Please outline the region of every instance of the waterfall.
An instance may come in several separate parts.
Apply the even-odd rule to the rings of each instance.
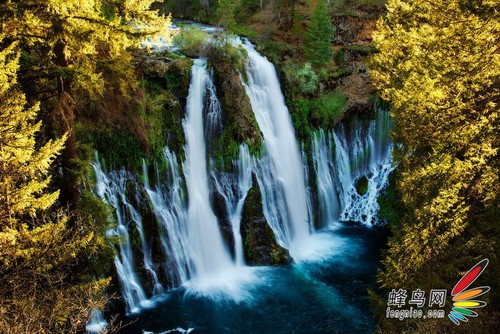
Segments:
[[[258,184],[261,191],[263,211],[267,221],[274,233],[278,244],[288,249],[290,246],[289,242],[291,240],[287,209],[285,199],[283,195],[284,192],[280,184],[276,179],[276,171],[273,163],[268,155],[264,155],[261,159],[255,159],[254,163],[255,167],[255,172]]]
[[[93,309],[91,312],[90,318],[86,325],[86,329],[87,333],[92,334],[97,334],[104,333],[109,324],[108,323],[104,318],[103,312],[97,309]]]
[[[379,208],[377,197],[388,183],[388,178],[393,169],[391,150],[392,146],[389,134],[393,123],[387,111],[379,110],[375,119],[367,122],[356,118],[350,125],[342,125],[326,134],[322,129],[312,138],[312,153],[314,166],[317,178],[317,188],[321,221],[324,226],[336,221],[356,221],[370,226],[377,223],[377,215]]]
[[[205,139],[207,150],[211,149],[213,139],[218,136],[222,127],[222,108],[219,101],[217,97],[217,91],[212,79],[213,75],[211,72],[210,79],[207,83],[207,93],[205,99],[205,108],[206,112],[205,119]]]
[[[333,164],[333,151],[334,147],[332,141],[332,136],[325,136],[324,131],[320,130],[321,131],[312,138],[312,152],[313,162],[316,174],[317,186],[319,216],[323,225],[326,225],[334,221],[338,220],[340,212],[339,209],[339,200],[334,180],[336,173],[335,167]]]
[[[133,174],[123,170],[105,173],[96,154],[93,166],[97,181],[96,193],[116,210],[117,226],[111,233],[120,238],[119,253],[115,258],[115,266],[128,313],[138,312],[140,308],[152,305],[150,298],[166,290],[184,284],[189,291],[213,293],[214,289],[238,299],[243,296],[239,286],[242,282],[248,282],[253,276],[248,270],[244,269],[243,244],[240,232],[241,218],[245,199],[252,184],[252,160],[247,145],[241,145],[239,159],[234,162],[235,173],[220,177],[212,170],[217,189],[224,198],[232,227],[236,259],[232,259],[223,239],[218,220],[213,211],[210,200],[209,173],[207,162],[206,133],[220,128],[220,106],[215,93],[215,87],[207,70],[205,60],[196,60],[192,67],[191,80],[183,126],[186,140],[185,151],[186,158],[181,169],[175,154],[166,147],[163,151],[164,163],[162,167],[155,166],[155,182],[150,182],[148,167],[143,160],[143,192]],[[150,201],[146,205],[154,216],[157,232],[160,248],[160,263],[153,263],[151,236],[147,235],[143,225],[143,218],[133,203],[144,206],[144,201]],[[137,228],[142,255],[141,268],[135,263],[130,232],[132,228]],[[149,297],[137,273],[148,272],[151,292]],[[165,277],[160,283],[158,269],[162,269]],[[136,195],[135,202],[128,198],[131,192]],[[135,185],[135,189],[131,191],[130,185]]]
[[[166,180],[164,185],[158,184],[154,189],[147,185],[146,190],[153,207],[154,214],[159,224],[161,238],[160,239],[162,249],[166,257],[166,267],[169,287],[175,287],[182,284],[188,280],[194,271],[191,260],[192,256],[190,252],[190,242],[187,228],[188,224],[186,197],[184,190],[183,180],[179,173],[179,168],[176,155],[167,148],[165,148],[163,156],[166,166]],[[144,179],[148,181],[147,167],[144,170]]]
[[[183,123],[186,140],[186,159],[184,166],[186,183],[189,196],[188,215],[188,230],[193,256],[195,275],[199,277],[210,276],[228,269],[233,265],[222,238],[217,219],[210,205],[209,189],[203,121],[203,102],[207,87],[211,80],[206,68],[206,60],[196,60],[192,68],[192,77],[187,100],[186,117]]]
[[[279,240],[293,253],[294,247],[299,245],[310,233],[308,209],[307,204],[307,193],[301,156],[290,118],[280,86],[279,80],[274,66],[263,56],[256,51],[253,45],[246,41],[243,45],[248,53],[248,63],[246,67],[248,82],[245,86],[248,95],[260,130],[263,134],[266,151],[273,166],[266,166],[262,163],[258,164],[258,170],[264,174],[259,176],[261,189],[263,193],[263,198],[275,201],[279,205],[275,210],[263,201],[267,218]]]
[[[116,212],[117,226],[111,233],[120,238],[119,254],[116,255],[114,261],[122,290],[122,295],[126,303],[128,313],[138,311],[140,307],[149,306],[148,299],[137,275],[137,268],[134,259],[129,232],[129,225],[132,224],[138,229],[140,234],[143,233],[142,228],[142,218],[128,201],[126,194],[127,180],[133,179],[132,175],[124,170],[113,172],[108,175],[105,175],[96,153],[96,159],[93,164],[93,168],[96,176],[97,186],[97,194],[114,208]]]
[[[243,250],[243,243],[240,231],[241,222],[243,209],[245,200],[249,191],[252,186],[252,159],[249,152],[248,145],[240,145],[239,159],[233,162],[235,172],[237,173],[237,179],[235,183],[235,174],[229,173],[220,173],[212,172],[212,176],[214,181],[215,186],[219,194],[223,197],[228,215],[229,220],[231,224],[234,241],[235,261],[238,266],[244,265]]]

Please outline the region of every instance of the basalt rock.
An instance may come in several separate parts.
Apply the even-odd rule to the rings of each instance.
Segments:
[[[281,246],[277,244],[275,236],[272,230],[269,226],[266,219],[263,214],[262,199],[255,176],[253,174],[253,182],[254,186],[250,189],[245,202],[241,227],[241,232],[244,244],[244,254],[246,262],[251,265],[273,265],[286,264],[291,262],[291,258],[287,250]]]

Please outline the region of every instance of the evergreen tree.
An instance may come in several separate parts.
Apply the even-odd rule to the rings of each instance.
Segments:
[[[45,1],[6,1],[0,5],[0,17],[4,34],[8,40],[19,42],[23,52],[23,62],[27,66],[23,69],[24,85],[29,95],[44,101],[41,106],[42,113],[58,119],[61,132],[67,134],[68,138],[62,154],[65,180],[62,199],[71,205],[77,202],[79,193],[74,175],[76,152],[75,129],[75,107],[82,97],[93,99],[104,94],[106,85],[105,74],[112,79],[112,86],[117,87],[125,94],[136,82],[130,49],[139,46],[142,39],[155,34],[169,37],[170,18],[159,17],[156,11],[149,10],[153,0],[49,0]]]
[[[39,104],[26,109],[26,99],[16,85],[16,75],[18,68],[18,55],[15,42],[0,50],[0,333],[37,333],[74,332],[85,324],[89,309],[89,303],[103,287],[104,281],[79,285],[72,277],[72,270],[81,258],[93,251],[94,234],[76,223],[69,229],[67,215],[61,210],[47,211],[53,207],[59,195],[59,191],[49,191],[50,179],[49,172],[52,163],[63,147],[66,136],[58,140],[50,141],[38,148],[34,140],[41,126],[41,122],[35,122]],[[0,46],[4,37],[0,35]]]
[[[391,102],[391,114],[395,122],[394,139],[399,145],[396,154],[400,171],[397,185],[407,212],[400,225],[394,231],[384,263],[385,268],[379,277],[382,285],[391,288],[410,288],[419,282],[421,288],[443,280],[443,284],[451,284],[453,277],[459,277],[458,270],[469,268],[481,258],[488,257],[497,265],[498,246],[492,236],[498,233],[498,224],[500,184],[500,160],[498,156],[500,146],[498,105],[500,101],[500,56],[498,52],[500,23],[495,1],[388,0],[387,5],[388,15],[379,22],[374,37],[375,46],[381,51],[372,58],[372,74],[383,97]]]
[[[308,60],[314,65],[318,67],[328,65],[333,55],[333,51],[331,47],[331,38],[334,31],[328,15],[328,9],[325,0],[319,0],[318,4],[313,13],[311,24],[306,33],[305,38],[305,54]]]
[[[236,0],[218,0],[216,14],[218,18],[218,24],[224,28],[228,32],[233,32],[235,28],[236,24],[235,14],[236,4]]]

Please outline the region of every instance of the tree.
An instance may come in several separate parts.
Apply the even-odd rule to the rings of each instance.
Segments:
[[[400,171],[397,184],[403,204],[408,211],[400,225],[394,231],[380,278],[382,286],[394,288],[400,287],[409,288],[420,282],[432,283],[447,276],[458,277],[457,268],[468,268],[484,256],[494,259],[499,247],[488,234],[498,230],[500,160],[498,156],[500,146],[498,105],[500,101],[499,85],[500,69],[500,57],[498,52],[500,23],[495,1],[388,0],[387,5],[388,15],[379,21],[374,37],[374,43],[380,52],[372,58],[371,66],[373,78],[383,97],[391,103],[391,114],[395,123],[393,138],[399,144],[396,154]]]
[[[91,0],[87,1],[73,0],[48,0],[44,1],[7,1],[0,5],[0,16],[2,23],[2,30],[9,41],[18,41],[23,51],[23,73],[25,90],[32,96],[43,101],[41,109],[43,115],[50,115],[58,120],[60,131],[68,136],[62,156],[65,185],[63,189],[63,199],[72,206],[77,202],[79,195],[78,186],[74,177],[75,159],[77,155],[74,126],[76,105],[81,102],[82,97],[93,99],[104,94],[106,83],[105,74],[112,78],[112,84],[126,94],[130,86],[136,85],[132,57],[129,49],[139,46],[144,36],[159,35],[169,38],[170,18],[158,16],[156,11],[149,10],[153,0]]]
[[[236,26],[236,21],[234,12],[236,8],[236,0],[218,0],[216,14],[218,18],[218,24],[224,28],[228,32],[233,32]]]
[[[325,0],[319,0],[318,4],[313,13],[311,24],[308,29],[305,36],[305,54],[308,60],[314,65],[318,67],[328,65],[333,55],[333,51],[331,47],[331,38],[334,31],[328,16],[328,9]]]
[[[0,333],[48,333],[73,331],[85,324],[90,301],[96,298],[106,281],[82,283],[72,278],[72,271],[81,258],[87,256],[89,251],[93,251],[94,234],[79,224],[75,224],[71,229],[68,225],[68,216],[61,210],[56,209],[50,212],[59,197],[59,191],[49,191],[50,180],[49,171],[53,161],[62,150],[67,135],[57,140],[50,141],[39,147],[35,142],[35,138],[41,126],[41,122],[35,122],[39,106],[26,107],[26,98],[16,85],[19,53],[15,42],[0,50]],[[5,45],[3,37],[0,33],[0,45]]]

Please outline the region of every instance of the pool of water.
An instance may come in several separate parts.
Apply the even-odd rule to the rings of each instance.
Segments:
[[[315,235],[309,242],[308,251],[301,254],[299,262],[287,266],[271,267],[242,267],[233,284],[194,282],[170,292],[154,301],[154,307],[128,317],[126,322],[132,322],[121,329],[120,334],[145,333],[260,333],[373,333],[375,327],[367,295],[367,288],[375,284],[375,277],[382,246],[386,240],[386,230],[355,225],[349,226],[344,225]]]

